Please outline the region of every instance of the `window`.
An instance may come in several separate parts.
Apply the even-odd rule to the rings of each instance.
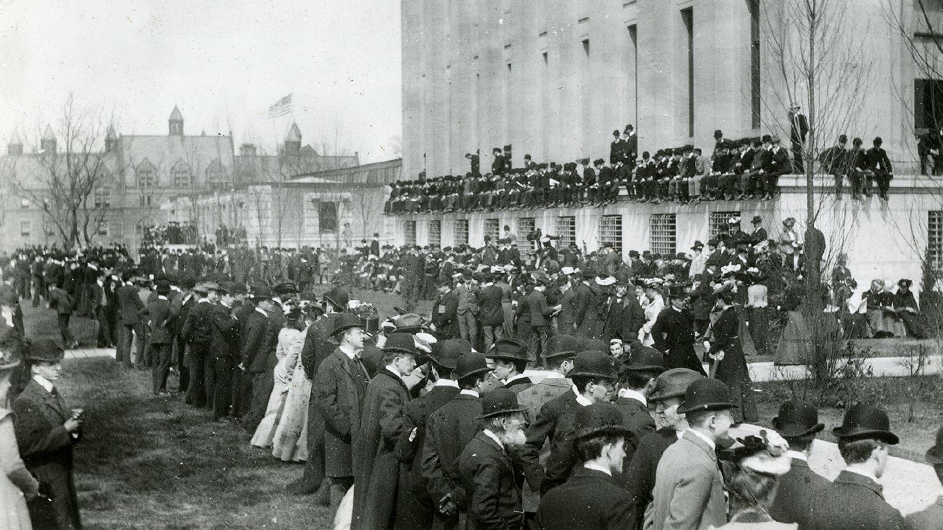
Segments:
[[[716,238],[725,236],[728,232],[728,220],[733,217],[740,217],[740,211],[726,211],[724,212],[711,212],[709,220],[709,238]]]
[[[633,74],[633,99],[635,102],[635,111],[636,121],[638,118],[638,42],[637,25],[633,24],[628,27],[629,36],[631,47],[632,62],[631,67]]]
[[[488,237],[492,242],[496,242],[496,241],[500,236],[500,224],[499,219],[484,219],[484,225],[483,234]]]
[[[152,196],[148,194],[144,194],[140,196],[139,201],[139,205],[142,207],[148,207],[152,205]]]
[[[939,270],[943,269],[943,211],[929,211],[928,228],[928,256],[931,267],[935,270]]]
[[[415,220],[408,220],[404,222],[404,244],[407,246],[415,246],[417,237],[416,235],[417,229],[417,224]]]
[[[605,215],[600,218],[599,225],[598,240],[601,247],[611,244],[616,251],[621,255],[622,251],[622,215]]]
[[[157,174],[156,167],[146,157],[136,168],[136,174],[139,186],[143,188],[150,188],[156,185],[157,181]]]
[[[676,218],[675,214],[653,214],[650,218],[650,241],[649,245],[652,253],[669,254],[676,252]]]
[[[171,181],[175,187],[190,187],[192,180],[190,167],[183,159],[179,159],[171,169]]]
[[[559,238],[559,248],[566,248],[571,244],[576,242],[576,226],[575,217],[571,216],[564,216],[556,218],[556,234]]]
[[[750,33],[751,45],[751,128],[756,129],[761,128],[761,68],[760,45],[760,4],[759,0],[747,0],[750,13],[751,25]]]
[[[107,220],[103,219],[99,221],[98,226],[97,234],[100,236],[108,236],[109,230],[109,224]]]
[[[694,137],[694,43],[693,20],[693,8],[687,8],[680,11],[685,30],[687,46],[686,53],[688,112],[688,137]]]
[[[454,225],[453,246],[462,245],[467,245],[469,236],[469,224],[468,220],[456,220]]]
[[[20,202],[20,205],[21,209],[29,209],[30,205],[30,200],[26,198],[22,198]]]
[[[338,218],[337,203],[333,202],[320,202],[319,207],[319,227],[320,233],[336,233],[338,228]]]
[[[104,189],[96,189],[93,196],[94,198],[94,207],[97,209],[106,209],[111,207],[110,196],[110,190]]]
[[[914,103],[915,121],[914,125],[916,129],[924,129],[937,130],[943,123],[943,81],[938,80],[916,79],[914,81],[915,88]]]
[[[535,230],[535,218],[519,218],[517,226],[517,236],[518,244],[523,246],[523,242],[527,241],[528,234],[529,234]]]
[[[225,170],[219,159],[220,158],[215,158],[206,169],[205,173],[207,182],[214,183],[218,183],[225,182],[226,178]]]
[[[428,227],[428,238],[427,244],[431,246],[433,245],[439,247],[441,246],[441,220],[430,220]]]
[[[20,233],[21,237],[29,237],[31,234],[31,221],[20,221]]]

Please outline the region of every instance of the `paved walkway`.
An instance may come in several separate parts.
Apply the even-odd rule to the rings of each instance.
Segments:
[[[116,352],[115,348],[79,348],[75,349],[70,349],[65,351],[65,359],[77,359],[86,358],[105,357],[116,358]]]

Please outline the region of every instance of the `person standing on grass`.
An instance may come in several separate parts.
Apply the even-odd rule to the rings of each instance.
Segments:
[[[14,425],[18,447],[27,469],[41,482],[49,485],[59,530],[78,530],[82,528],[73,474],[73,446],[81,440],[83,419],[81,409],[69,410],[55,387],[61,375],[64,350],[51,339],[41,339],[32,342],[27,353],[28,368],[31,379],[13,403]]]
[[[6,407],[11,390],[12,376],[22,360],[23,343],[21,337],[5,318],[0,323],[0,472],[0,528],[7,530],[28,530],[32,528],[27,503],[40,495],[40,484],[27,469],[20,455],[15,435],[13,411]]]
[[[234,387],[238,380],[237,370],[236,366],[239,360],[239,322],[235,315],[238,308],[234,307],[235,300],[234,295],[240,288],[233,282],[225,282],[220,289],[220,302],[216,305],[211,313],[211,319],[213,336],[211,344],[210,354],[213,359],[215,378],[213,401],[214,421],[219,421],[229,416],[233,404],[238,395],[234,393]]]
[[[197,285],[193,289],[199,298],[197,302],[188,313],[182,328],[181,333],[189,346],[188,356],[190,368],[190,380],[186,399],[186,403],[198,408],[206,407],[212,400],[212,394],[209,390],[208,379],[213,375],[207,373],[210,346],[212,341],[211,314],[215,305],[217,286],[214,282],[205,282]]]
[[[121,321],[121,329],[119,342],[115,359],[123,363],[125,367],[131,368],[133,356],[134,362],[142,363],[144,347],[142,339],[144,335],[141,312],[146,308],[138,293],[138,288],[131,282],[131,272],[125,272],[122,276],[123,285],[117,289],[116,294],[118,309]],[[137,345],[137,353],[132,356],[132,340],[135,335],[139,338]]]
[[[147,305],[147,319],[149,327],[148,337],[153,361],[152,368],[152,390],[154,394],[166,394],[166,384],[172,357],[173,323],[173,317],[171,313],[171,303],[168,298],[171,292],[169,280],[162,278],[155,281],[156,298]]]
[[[69,328],[72,311],[73,297],[59,285],[55,285],[50,288],[49,294],[50,300],[50,307],[56,311],[57,315],[59,330],[64,344],[70,348],[75,348],[78,344],[74,338]]]

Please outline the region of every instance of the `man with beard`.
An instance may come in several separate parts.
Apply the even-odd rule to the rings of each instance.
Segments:
[[[511,460],[514,449],[524,444],[526,440],[523,428],[526,422],[524,414],[526,409],[519,404],[516,393],[504,388],[497,388],[484,397],[482,403],[483,414],[478,418],[485,427],[466,446],[459,459],[459,467],[463,485],[468,497],[468,528],[473,530],[500,529],[517,529],[523,526],[523,514],[521,496],[523,477],[518,466]]]

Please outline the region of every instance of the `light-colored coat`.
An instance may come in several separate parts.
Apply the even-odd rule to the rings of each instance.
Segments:
[[[719,469],[715,450],[705,441],[688,430],[679,441],[669,446],[666,450],[657,467],[655,487],[653,494],[654,500],[653,521],[655,530],[705,530],[712,526],[720,527],[727,523],[722,474]]]

